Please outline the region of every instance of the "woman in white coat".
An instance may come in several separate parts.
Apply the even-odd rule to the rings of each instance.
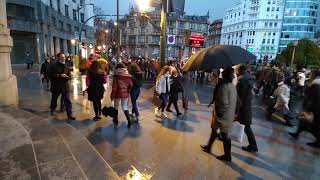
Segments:
[[[161,99],[161,106],[157,109],[156,110],[156,116],[164,117],[165,118],[167,117],[164,111],[167,104],[168,99],[168,95],[170,91],[170,87],[171,83],[170,79],[171,75],[171,69],[167,67],[164,67],[159,74],[156,81],[156,91],[159,95]],[[158,112],[161,111],[161,114]]]

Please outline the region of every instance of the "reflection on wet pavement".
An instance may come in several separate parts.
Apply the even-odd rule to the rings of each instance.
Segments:
[[[233,143],[232,149],[233,163],[224,163],[216,160],[215,156],[222,154],[223,150],[221,141],[215,141],[212,155],[204,153],[200,150],[199,144],[206,143],[210,133],[211,109],[206,106],[210,100],[212,94],[209,86],[203,85],[194,85],[190,88],[196,95],[190,97],[189,110],[188,115],[183,119],[178,119],[171,113],[167,119],[161,120],[153,115],[153,106],[151,102],[152,91],[145,87],[143,88],[138,103],[140,108],[141,118],[140,124],[135,124],[128,131],[124,114],[120,112],[120,123],[117,129],[110,118],[104,118],[98,122],[92,121],[93,109],[86,95],[82,96],[82,85],[81,80],[76,74],[72,84],[73,90],[73,109],[78,121],[67,122],[88,139],[100,154],[118,174],[123,179],[226,179],[316,179],[320,178],[320,159],[320,150],[307,147],[305,143],[315,139],[309,134],[303,133],[301,139],[294,141],[286,133],[295,130],[279,123],[267,121],[264,115],[263,108],[253,108],[254,122],[253,130],[256,136],[260,152],[256,154],[250,154],[242,151],[240,147],[248,143]],[[50,93],[43,90],[37,74],[29,74],[18,77],[21,107],[47,117],[50,98]],[[66,118],[64,113],[60,113],[54,118],[49,120],[49,124],[59,124],[64,122]],[[103,101],[103,105],[110,105],[109,97],[110,91],[110,86]],[[254,101],[255,106],[261,107],[258,101]]]

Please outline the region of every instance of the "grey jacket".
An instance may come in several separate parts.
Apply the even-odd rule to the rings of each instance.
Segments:
[[[231,83],[222,83],[217,90],[216,98],[215,103],[215,110],[217,114],[218,118],[218,127],[221,131],[222,132],[226,133],[230,133],[232,129],[232,124],[234,120],[236,111],[237,97],[237,91],[235,86]]]

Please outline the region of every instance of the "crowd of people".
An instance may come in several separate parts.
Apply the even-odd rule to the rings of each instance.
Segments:
[[[320,70],[309,71],[305,69],[297,71],[292,71],[273,66],[266,65],[252,72],[252,67],[245,65],[238,66],[207,72],[192,72],[187,77],[192,79],[196,75],[201,83],[204,77],[211,80],[214,87],[212,102],[208,105],[213,106],[211,127],[212,132],[207,144],[201,146],[204,152],[210,152],[216,137],[223,141],[224,155],[217,158],[221,160],[231,161],[231,140],[229,136],[234,121],[238,121],[245,126],[244,131],[247,136],[249,145],[241,148],[249,152],[258,152],[258,147],[251,127],[252,121],[252,103],[253,95],[262,93],[263,99],[267,106],[267,117],[271,119],[273,113],[282,113],[287,125],[291,126],[293,121],[297,122],[298,130],[290,135],[296,139],[302,131],[309,131],[315,136],[316,141],[307,144],[313,147],[320,147],[320,112],[318,107],[320,100]],[[183,83],[185,77],[182,72],[183,61],[170,61],[160,70],[160,60],[136,59],[130,59],[114,65],[100,56],[91,55],[88,60],[84,59],[79,62],[79,70],[86,81],[83,91],[88,93],[88,100],[92,102],[95,115],[92,119],[100,121],[102,113],[102,100],[108,83],[110,72],[113,72],[110,99],[113,103],[114,113],[112,117],[116,127],[119,123],[118,116],[120,105],[126,118],[128,129],[135,123],[139,123],[140,115],[137,103],[144,80],[151,80],[155,82],[154,96],[158,98],[160,103],[156,105],[155,115],[160,118],[167,118],[167,112],[172,113],[171,107],[173,103],[178,118],[182,115],[178,107],[179,94],[185,95]],[[53,115],[57,106],[57,98],[61,95],[62,110],[65,108],[69,120],[75,119],[72,113],[72,104],[70,98],[70,83],[73,66],[72,59],[66,60],[64,53],[59,53],[56,61],[51,62],[48,57],[41,67],[41,74],[45,83],[51,82],[51,88],[52,96],[50,110]],[[132,109],[129,111],[130,101]]]

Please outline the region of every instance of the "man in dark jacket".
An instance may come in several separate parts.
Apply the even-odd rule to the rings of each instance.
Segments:
[[[48,91],[49,89],[49,84],[50,86],[49,79],[49,73],[51,62],[49,57],[47,57],[46,56],[45,61],[41,66],[40,73],[43,85],[45,83],[47,84],[45,85]]]
[[[245,65],[241,65],[238,70],[238,76],[239,74],[237,87],[238,97],[237,118],[240,123],[244,125],[245,125],[245,132],[248,138],[249,146],[245,147],[242,147],[243,150],[251,152],[257,152],[258,150],[254,134],[253,133],[251,128],[252,120],[252,96],[253,84],[254,84],[253,80],[251,76],[247,71],[247,69]]]
[[[65,104],[67,115],[69,120],[75,120],[75,117],[73,117],[72,112],[72,104],[70,98],[70,88],[71,72],[70,68],[66,65],[66,58],[65,54],[61,53],[57,54],[58,61],[53,64],[52,65],[50,69],[51,90],[52,94],[51,104],[50,109],[51,107],[51,114],[53,115],[57,106],[57,100],[60,94],[61,94]]]

